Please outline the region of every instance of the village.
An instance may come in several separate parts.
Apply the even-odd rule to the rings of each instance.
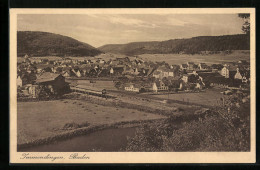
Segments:
[[[100,58],[92,60],[86,60],[72,59],[67,57],[57,60],[40,59],[36,60],[31,59],[28,55],[25,55],[22,62],[18,63],[17,78],[18,98],[42,98],[51,97],[55,98],[72,91],[83,92],[103,97],[102,96],[110,91],[126,91],[135,93],[154,94],[174,93],[183,92],[187,93],[196,91],[197,92],[203,91],[208,88],[219,88],[228,90],[223,93],[231,93],[230,89],[236,89],[249,90],[250,78],[250,67],[249,62],[243,60],[235,62],[208,65],[205,63],[199,63],[189,62],[179,65],[170,65],[165,62],[147,62],[138,57],[130,57],[110,59],[106,61]]]
[[[17,22],[20,27],[27,26],[17,31],[17,45],[13,60],[17,67],[12,68],[17,74],[13,77],[16,81],[16,93],[11,92],[14,96],[16,106],[12,109],[17,129],[17,152],[193,152],[250,152],[252,141],[252,107],[254,95],[254,62],[250,29],[243,29],[248,26],[250,15],[240,14],[210,15],[191,15],[187,18],[183,14],[143,15],[139,14],[91,15],[63,15],[49,17],[40,14],[35,15],[35,22],[45,18],[44,22],[35,24],[36,29],[27,27],[34,15],[21,15]],[[233,23],[232,28],[221,23],[227,18],[226,22]],[[175,26],[176,22],[172,19],[179,19],[183,26]],[[138,20],[139,25],[131,24]]]

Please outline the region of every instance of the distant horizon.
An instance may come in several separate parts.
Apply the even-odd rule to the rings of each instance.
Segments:
[[[114,14],[116,15],[108,14],[19,14],[17,17],[17,31],[39,31],[52,33],[70,37],[77,40],[91,45],[92,46],[97,48],[109,44],[125,44],[133,42],[167,41],[173,39],[183,39],[204,36],[219,36],[228,35],[243,34],[241,29],[244,22],[244,20],[238,17],[238,14],[164,14],[160,15],[156,14]]]

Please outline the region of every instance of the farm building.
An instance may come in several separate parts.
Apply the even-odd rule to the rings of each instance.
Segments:
[[[50,95],[61,95],[67,93],[69,90],[69,86],[67,82],[65,82],[65,77],[64,77],[60,74],[51,73],[47,72],[43,72],[45,73],[40,74],[37,78],[35,82],[35,84],[39,86],[39,88],[50,93]]]

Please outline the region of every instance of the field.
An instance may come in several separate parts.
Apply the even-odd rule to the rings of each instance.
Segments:
[[[25,143],[25,142],[41,138],[45,138],[65,131],[63,128],[65,124],[70,123],[74,123],[80,125],[88,123],[91,125],[106,124],[110,124],[123,121],[142,120],[154,119],[163,118],[163,116],[152,114],[131,109],[122,108],[110,107],[88,103],[86,101],[72,100],[67,99],[65,100],[48,101],[34,102],[18,102],[18,143],[19,144]]]
[[[98,80],[94,82],[96,83],[90,83],[90,80],[76,80],[78,85],[92,86],[96,88],[109,90],[116,90],[115,86],[114,85],[113,81],[106,81]]]
[[[228,62],[235,62],[241,60],[245,60],[250,61],[250,55],[249,51],[235,51],[230,54],[225,54],[221,53],[219,54],[201,55],[197,54],[193,55],[183,54],[147,54],[139,55],[143,60],[147,61],[151,61],[155,62],[157,61],[161,62],[164,61],[170,64],[175,64],[177,65],[186,63],[189,61],[191,61],[197,63],[197,64],[202,62],[210,64]]]
[[[208,89],[204,92],[194,93],[183,93],[169,94],[169,99],[181,101],[193,103],[204,105],[212,106],[220,104],[221,100],[219,99],[224,95],[220,93],[221,91],[217,89]],[[164,94],[166,95],[154,95],[154,97],[165,99],[168,99],[168,94]]]

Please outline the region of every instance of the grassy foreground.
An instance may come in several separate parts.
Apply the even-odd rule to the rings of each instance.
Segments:
[[[92,125],[111,124],[124,121],[149,120],[154,119],[159,119],[164,117],[164,116],[153,114],[132,109],[112,107],[105,106],[89,103],[85,101],[73,100],[67,99],[62,100],[49,101],[31,102],[18,102],[18,129],[18,144],[22,144],[38,139],[45,138],[82,127],[86,127]]]

